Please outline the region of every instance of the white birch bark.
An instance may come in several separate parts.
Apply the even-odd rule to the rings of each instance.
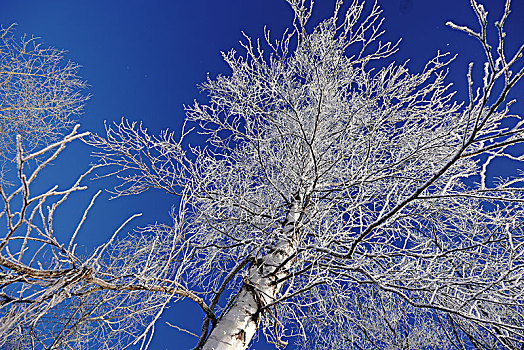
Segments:
[[[293,242],[295,238],[297,223],[300,217],[299,201],[297,200],[293,205],[288,214],[284,225],[282,238],[276,243],[275,248],[272,252],[250,266],[247,276],[245,276],[243,285],[229,309],[224,313],[211,333],[202,348],[204,350],[237,350],[246,349],[256,333],[262,314],[264,306],[276,300],[283,284],[277,284],[273,282],[285,276],[289,271],[289,265],[293,262],[289,258],[293,252]]]

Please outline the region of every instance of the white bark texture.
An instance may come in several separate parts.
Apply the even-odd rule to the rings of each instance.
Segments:
[[[292,255],[296,232],[296,225],[301,213],[300,203],[296,200],[290,210],[284,225],[282,239],[276,243],[273,251],[251,265],[244,279],[240,292],[235,296],[231,305],[223,314],[202,348],[204,350],[237,350],[246,349],[255,335],[266,306],[278,299],[282,283],[276,283],[279,279],[285,277],[290,271],[289,266],[294,262],[290,259]]]

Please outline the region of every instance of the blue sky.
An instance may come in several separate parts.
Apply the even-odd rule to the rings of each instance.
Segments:
[[[82,129],[98,132],[103,131],[103,121],[117,121],[123,117],[133,120],[142,120],[145,126],[154,133],[167,128],[178,131],[184,119],[183,104],[191,104],[194,99],[205,100],[205,96],[199,93],[196,84],[204,81],[208,72],[212,76],[228,72],[219,52],[238,47],[242,29],[251,37],[261,37],[264,25],[280,34],[292,19],[292,12],[284,0],[147,0],[0,0],[0,24],[7,26],[14,22],[18,23],[17,32],[39,36],[46,45],[68,50],[67,58],[82,65],[81,75],[90,85],[88,92],[92,95],[81,121]],[[451,68],[450,80],[454,81],[459,92],[463,93],[465,88],[465,68],[469,61],[478,59],[482,53],[479,46],[472,38],[448,28],[444,24],[448,19],[460,24],[472,24],[476,20],[467,0],[382,0],[385,34],[383,40],[395,41],[403,37],[400,52],[393,58],[399,63],[411,58],[409,67],[415,71],[420,70],[426,61],[435,55],[437,49],[461,54]],[[168,221],[168,212],[175,199],[158,192],[150,192],[139,198],[118,199],[109,203],[100,200],[79,240],[89,249],[108,238],[113,229],[135,212],[143,212],[144,216],[134,223],[140,225],[156,221]],[[188,327],[197,333],[204,315],[196,308],[183,304],[167,311],[157,328],[151,349],[185,349],[195,343],[193,338],[166,326],[165,321]],[[73,174],[84,168],[89,161],[87,147],[78,143],[70,148],[62,159],[58,161],[46,181],[66,184],[73,181]],[[518,38],[524,38],[524,1],[515,0],[507,32],[512,45],[518,44]],[[313,23],[330,14],[335,0],[317,0]],[[504,0],[489,0],[488,9],[492,20],[499,18]],[[63,226],[67,226],[69,220],[82,216],[75,205],[63,213]],[[252,347],[260,350],[272,348],[261,340]],[[73,198],[79,206],[88,201],[88,196]],[[519,103],[512,109],[516,112],[523,111],[523,104]]]

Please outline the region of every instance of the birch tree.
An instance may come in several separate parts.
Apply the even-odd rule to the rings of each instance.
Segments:
[[[467,33],[482,46],[485,56],[481,79],[475,79],[475,66],[469,64],[466,101],[460,101],[445,76],[453,56],[439,52],[420,73],[410,73],[406,64],[390,63],[400,45],[380,42],[380,7],[353,1],[346,11],[338,0],[333,16],[309,30],[312,3],[301,0],[287,0],[296,15],[291,26],[278,41],[267,30],[262,41],[244,37],[241,55],[233,50],[223,54],[231,73],[208,79],[201,87],[208,95],[208,103],[188,105],[186,122],[179,137],[167,130],[154,137],[141,123],[123,121],[107,126],[106,136],[82,135],[94,147],[99,161],[90,172],[119,180],[112,192],[116,197],[140,194],[153,188],[175,195],[171,224],[153,224],[124,239],[115,234],[87,259],[74,254],[74,233],[69,243],[53,243],[48,233],[44,243],[58,254],[50,268],[31,267],[36,258],[21,266],[22,253],[3,259],[2,266],[30,279],[15,280],[43,297],[6,302],[12,308],[28,304],[28,312],[11,311],[9,317],[28,317],[34,333],[50,324],[40,320],[62,304],[61,315],[65,315],[54,332],[39,332],[50,337],[48,348],[89,346],[88,340],[98,342],[102,348],[123,348],[131,342],[146,349],[164,307],[181,299],[191,299],[203,310],[203,322],[195,343],[195,349],[246,349],[257,335],[281,349],[291,340],[306,349],[521,349],[524,339],[524,220],[521,164],[524,130],[522,118],[509,110],[513,102],[507,98],[524,73],[521,57],[524,45],[514,52],[506,51],[504,26],[510,12],[510,0],[506,1],[502,16],[494,25],[499,37],[488,40],[488,14],[480,3],[470,0],[479,23],[476,29],[448,22],[449,27]],[[502,178],[496,162],[508,158],[514,168]],[[19,238],[30,237],[37,224],[24,218],[27,229]],[[187,141],[195,132],[205,136],[205,143],[192,145]],[[19,195],[27,197],[27,177],[20,175]],[[35,205],[39,197],[21,202]],[[24,208],[18,216],[32,218]],[[48,271],[60,265],[61,274]],[[173,326],[195,334],[179,323]],[[11,221],[9,211],[2,217]]]
[[[187,122],[179,140],[167,131],[154,138],[140,125],[123,121],[107,128],[107,137],[96,137],[90,142],[100,148],[100,163],[112,167],[121,182],[113,191],[116,196],[138,194],[155,187],[180,197],[179,213],[174,219],[192,254],[176,259],[176,283],[202,294],[211,313],[206,314],[196,349],[246,349],[258,331],[278,347],[284,347],[289,336],[296,336],[302,347],[318,349],[455,348],[520,348],[524,340],[524,315],[522,175],[516,162],[512,177],[500,178],[494,165],[500,158],[522,161],[523,120],[511,112],[507,95],[524,74],[521,59],[524,45],[515,52],[506,52],[504,25],[510,13],[510,1],[506,1],[502,17],[494,24],[499,38],[488,42],[488,15],[481,3],[470,1],[479,22],[476,29],[448,22],[449,27],[467,33],[480,43],[486,56],[481,81],[474,80],[473,63],[468,67],[468,100],[459,101],[446,78],[450,55],[439,52],[420,73],[409,73],[406,64],[381,64],[398,49],[398,45],[380,42],[380,10],[376,3],[369,8],[355,0],[344,13],[339,0],[332,17],[307,30],[313,4],[302,0],[288,0],[295,13],[293,26],[277,41],[266,30],[263,44],[246,36],[241,55],[233,50],[222,54],[232,73],[208,79],[202,86],[210,101],[187,106]],[[205,136],[206,145],[189,147],[183,138],[194,129]],[[162,234],[162,226],[150,226],[151,234]]]

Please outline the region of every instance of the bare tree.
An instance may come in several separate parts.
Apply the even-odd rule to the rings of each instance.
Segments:
[[[43,47],[38,38],[25,36],[18,38],[13,35],[14,25],[0,29],[0,156],[5,159],[11,159],[15,152],[15,135],[19,134],[24,136],[24,142],[27,149],[32,149],[38,145],[51,143],[59,139],[62,132],[69,130],[74,126],[75,118],[81,114],[83,105],[88,97],[80,92],[87,86],[78,76],[79,65],[71,62],[64,62],[63,56],[65,52],[56,49]]]
[[[519,348],[524,341],[523,178],[515,167],[514,177],[498,179],[493,164],[498,157],[522,161],[523,119],[510,113],[506,96],[524,74],[520,60],[524,46],[513,53],[506,52],[504,26],[511,9],[507,0],[501,20],[495,23],[499,36],[493,48],[487,40],[487,13],[477,1],[470,1],[479,21],[478,30],[449,23],[451,27],[478,39],[486,54],[482,82],[473,81],[471,63],[468,75],[469,100],[458,104],[446,79],[446,67],[453,58],[439,52],[418,75],[409,73],[405,65],[391,64],[372,70],[397,50],[397,45],[379,42],[380,11],[376,3],[362,19],[363,5],[355,1],[345,13],[341,13],[342,0],[337,2],[334,15],[309,31],[306,26],[312,12],[305,0],[288,0],[295,13],[293,27],[278,41],[265,32],[265,46],[246,37],[242,56],[233,51],[223,54],[232,74],[210,79],[201,86],[209,94],[209,104],[187,106],[187,122],[207,137],[205,147],[190,147],[167,132],[155,139],[139,126],[124,121],[107,129],[107,138],[96,137],[90,142],[101,149],[100,163],[113,166],[122,183],[113,190],[116,196],[137,194],[154,187],[181,197],[184,220],[182,236],[193,252],[175,260],[181,281],[202,294],[212,314],[206,314],[197,349],[245,349],[259,330],[278,347],[286,345],[284,338],[297,334],[302,346],[315,349],[404,348]],[[151,226],[150,232],[161,235],[162,227]]]
[[[201,86],[209,95],[209,103],[187,106],[187,124],[178,138],[168,131],[152,137],[141,124],[124,121],[107,127],[106,136],[91,135],[86,141],[98,148],[99,163],[87,172],[108,170],[98,176],[114,176],[121,181],[112,191],[115,196],[136,195],[155,187],[179,197],[171,225],[154,224],[127,238],[112,237],[85,259],[75,254],[76,229],[69,242],[59,243],[51,232],[53,209],[44,214],[42,203],[54,197],[57,206],[72,192],[80,189],[80,181],[70,189],[29,196],[32,174],[24,175],[23,163],[31,159],[18,147],[19,190],[3,195],[8,232],[0,248],[4,297],[2,324],[7,336],[20,336],[31,346],[86,348],[91,340],[106,348],[124,348],[129,341],[147,346],[161,312],[170,303],[187,297],[197,303],[205,314],[196,349],[246,349],[259,331],[277,347],[286,347],[286,339],[295,339],[305,349],[520,349],[524,341],[524,220],[522,175],[515,166],[513,177],[500,178],[495,166],[499,157],[522,161],[524,120],[510,113],[506,96],[524,74],[521,59],[524,45],[514,53],[506,52],[504,26],[511,8],[507,0],[502,18],[495,24],[499,36],[493,48],[487,41],[487,11],[474,0],[470,1],[479,21],[478,30],[449,23],[452,28],[468,33],[480,42],[486,55],[482,81],[474,81],[470,64],[468,78],[469,99],[459,104],[446,80],[447,65],[454,58],[438,53],[419,74],[409,73],[405,64],[379,64],[397,50],[397,44],[380,43],[380,9],[374,4],[365,17],[363,4],[355,1],[342,13],[342,0],[336,3],[334,15],[311,30],[307,29],[312,4],[303,0],[288,0],[295,13],[294,25],[277,41],[266,32],[265,45],[246,37],[241,57],[234,51],[223,54],[232,74],[210,79]],[[206,136],[206,146],[189,146],[184,138],[195,129]],[[62,148],[70,139],[87,136],[74,134],[40,152]],[[43,249],[51,253],[46,266],[37,266]],[[25,241],[41,247],[27,256]]]

